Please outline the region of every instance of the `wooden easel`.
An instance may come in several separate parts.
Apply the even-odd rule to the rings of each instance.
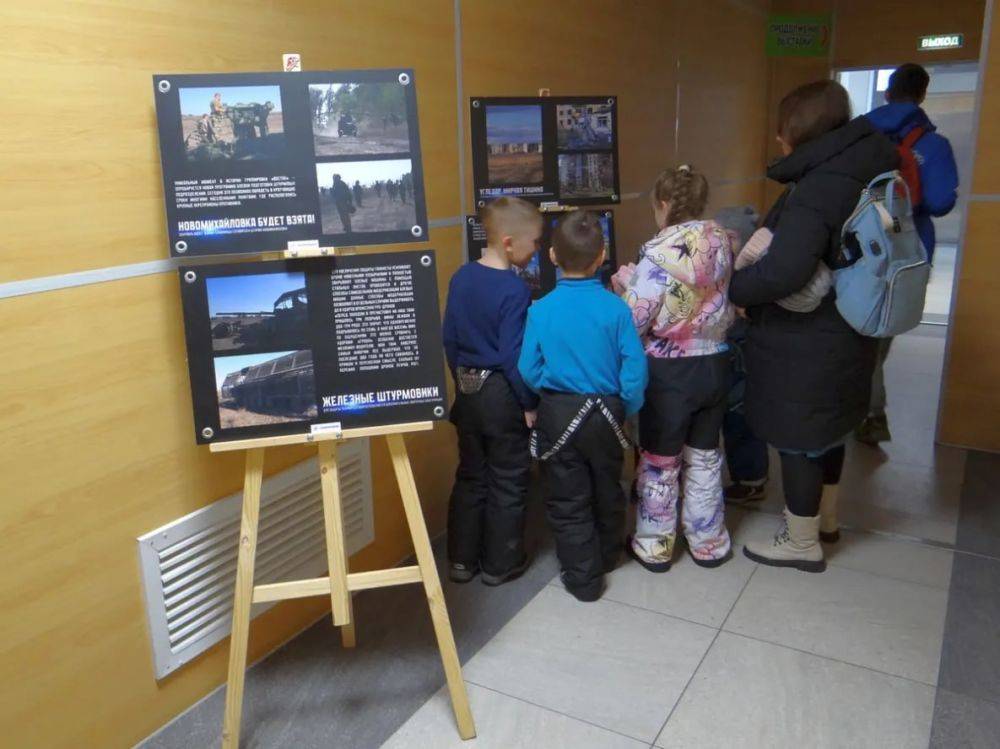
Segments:
[[[356,643],[351,593],[359,590],[422,582],[426,594],[459,733],[462,739],[474,739],[476,733],[452,630],[403,434],[433,429],[433,421],[384,426],[211,443],[211,452],[246,450],[245,475],[222,742],[223,749],[238,749],[251,610],[252,604],[323,595],[330,595],[333,624],[340,628],[343,647],[352,648]],[[265,448],[278,446],[311,443],[317,444],[329,573],[327,577],[260,585],[253,585]],[[337,459],[338,443],[351,439],[380,436],[386,437],[418,565],[349,574],[344,531]],[[345,254],[343,248],[310,248],[285,251],[285,258]]]

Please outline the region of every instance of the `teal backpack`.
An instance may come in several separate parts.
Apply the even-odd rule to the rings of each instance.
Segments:
[[[842,262],[850,264],[835,271],[836,306],[844,319],[861,335],[880,338],[892,337],[913,329],[921,320],[930,270],[926,252],[915,227],[909,189],[898,171],[884,173],[874,178],[863,191],[854,211],[844,224],[841,235]]]

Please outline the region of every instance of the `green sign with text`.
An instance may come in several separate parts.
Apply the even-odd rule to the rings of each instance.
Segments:
[[[921,51],[932,51],[946,49],[962,48],[964,41],[964,34],[947,34],[943,35],[924,36],[920,38],[918,48]]]
[[[828,14],[823,15],[772,15],[768,17],[767,27],[766,48],[768,56],[825,57],[829,54],[832,24],[832,17]]]

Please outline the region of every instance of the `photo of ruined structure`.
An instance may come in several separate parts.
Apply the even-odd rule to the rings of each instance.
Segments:
[[[220,427],[224,429],[309,420],[315,418],[317,413],[312,355],[310,350],[293,351],[239,356],[215,357],[215,368],[219,407]]]

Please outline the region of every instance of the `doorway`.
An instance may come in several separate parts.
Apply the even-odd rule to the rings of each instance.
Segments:
[[[923,324],[946,327],[949,320],[955,266],[961,223],[971,185],[971,176],[974,148],[975,96],[979,73],[977,63],[949,63],[924,66],[930,76],[930,83],[923,107],[940,134],[948,138],[952,146],[959,173],[959,192],[957,206],[946,216],[934,219],[937,235],[933,269],[924,308]],[[835,78],[848,90],[855,115],[865,114],[884,103],[884,95],[893,67],[838,70]]]

